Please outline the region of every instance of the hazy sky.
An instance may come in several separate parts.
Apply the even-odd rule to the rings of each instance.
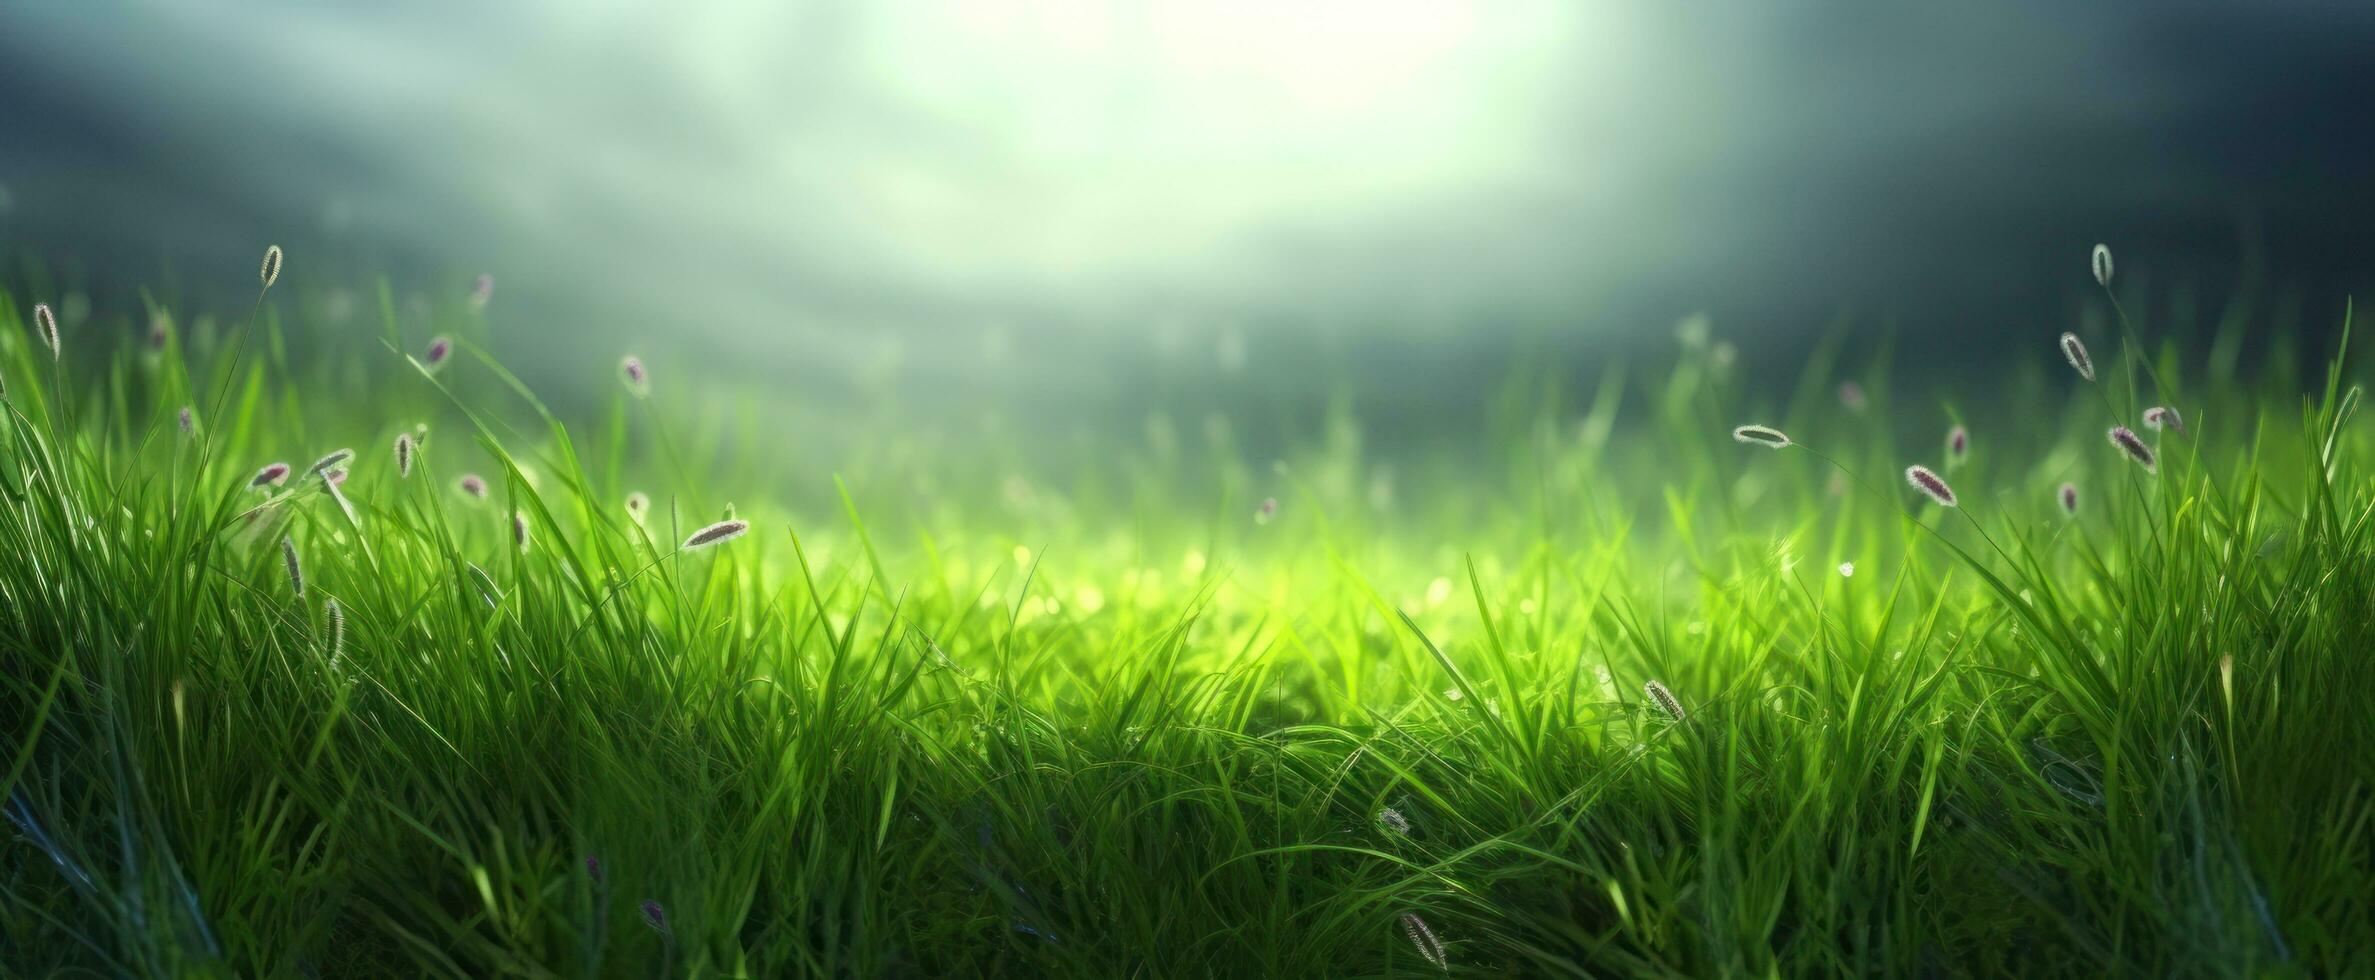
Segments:
[[[527,374],[576,374],[630,346],[831,397],[863,375],[969,411],[968,399],[1095,410],[1152,372],[1186,385],[1233,359],[1346,376],[1416,407],[1461,403],[1507,363],[1506,336],[1543,338],[1589,377],[1593,352],[1711,310],[1721,332],[1785,353],[1839,309],[1866,310],[1947,347],[1983,354],[2067,316],[2083,294],[2085,248],[2109,240],[2136,274],[2224,290],[2248,253],[2331,308],[2366,276],[2375,152],[2362,94],[2375,88],[2375,18],[2357,9],[2011,3],[1917,10],[1865,4],[1710,9],[1620,3],[1062,2],[253,4],[96,2],[0,7],[0,243],[102,278],[244,269],[267,239],[290,247],[292,271],[354,281],[387,270],[408,287],[456,293],[480,270],[498,277],[497,342],[515,352],[571,341]]]

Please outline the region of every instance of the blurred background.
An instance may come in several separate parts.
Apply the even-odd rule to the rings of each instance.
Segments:
[[[1352,406],[1379,447],[1459,441],[1516,363],[1589,387],[1610,362],[1667,357],[1679,322],[1700,313],[1758,378],[1787,382],[1825,331],[1894,339],[1899,373],[1948,375],[2050,357],[2052,337],[2100,303],[2085,258],[2097,240],[2115,248],[2123,295],[2160,330],[2205,329],[2233,309],[2250,314],[2251,357],[2272,337],[2313,352],[2369,283],[2375,168],[2375,7],[2208,4],[1693,5],[1184,0],[660,4],[595,0],[398,4],[91,0],[0,6],[0,241],[11,281],[83,296],[70,319],[135,332],[143,286],[182,310],[244,311],[263,244],[287,247],[286,303],[305,296],[307,325],[377,336],[381,276],[407,318],[464,302],[481,273],[493,277],[483,337],[506,362],[565,407],[605,390],[621,353],[641,353],[663,386],[806,428],[887,424],[959,435],[990,420],[1021,432],[1138,434],[1151,413],[1193,421],[1227,408],[1252,444],[1312,438],[1331,403]]]

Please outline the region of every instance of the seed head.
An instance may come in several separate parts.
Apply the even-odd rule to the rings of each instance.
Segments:
[[[1850,560],[1849,562],[1842,562],[1838,567],[1839,574],[1844,578],[1851,578],[1855,572],[1855,564]]]
[[[2059,342],[2061,349],[2071,366],[2086,380],[2091,382],[2095,380],[2095,372],[2086,348],[2074,333],[2066,332],[2061,335]]]
[[[2185,433],[2185,427],[2177,410],[2172,407],[2156,406],[2146,409],[2142,414],[2143,424],[2150,429],[2159,430],[2165,427],[2179,433]]]
[[[149,352],[153,354],[161,353],[168,347],[170,327],[167,315],[160,313],[152,318],[147,341]]]
[[[181,432],[186,436],[194,435],[196,423],[193,407],[185,406],[178,411],[178,422]]]
[[[1947,434],[1945,442],[1947,463],[1950,467],[1959,465],[1964,462],[1967,456],[1969,436],[1966,427],[1956,424]]]
[[[622,360],[620,368],[622,378],[629,392],[636,397],[643,397],[648,394],[649,382],[647,370],[638,357],[630,355]]]
[[[642,902],[640,908],[644,919],[650,927],[664,934],[669,933],[669,927],[663,906],[655,900],[646,899]]]
[[[2131,459],[2146,469],[2148,473],[2157,472],[2156,459],[2153,450],[2130,429],[2123,426],[2117,426],[2110,429],[2107,434],[2109,441]]]
[[[450,356],[453,349],[453,342],[450,337],[440,335],[432,338],[425,352],[423,365],[433,372],[439,369]]]
[[[682,545],[683,550],[696,550],[725,542],[741,536],[749,530],[749,522],[738,520],[727,520],[710,525],[699,530],[689,537]]]
[[[280,485],[285,482],[290,472],[290,465],[284,462],[275,462],[265,466],[253,477],[248,485],[250,489]]]
[[[1405,934],[1423,958],[1440,970],[1448,971],[1448,961],[1443,945],[1422,917],[1414,912],[1400,913],[1399,921]]]
[[[281,270],[283,257],[282,249],[276,244],[268,247],[262,261],[260,273],[263,287],[267,290],[274,285]]]
[[[324,473],[323,477],[326,484],[334,488],[341,486],[348,480],[351,471],[345,467],[336,467]]]
[[[458,481],[458,489],[467,495],[480,500],[486,499],[488,495],[488,486],[482,478],[475,474],[464,474]]]
[[[298,552],[291,538],[284,536],[281,544],[287,573],[290,579],[294,593],[301,598],[305,593],[305,584]]]
[[[1407,817],[1397,809],[1392,807],[1384,807],[1378,814],[1378,822],[1388,830],[1401,835],[1408,835],[1413,827]]]
[[[604,879],[602,864],[597,856],[589,855],[583,859],[583,865],[590,879],[597,884],[603,883]]]
[[[639,525],[644,523],[650,505],[649,498],[643,493],[638,491],[628,493],[624,505],[627,513],[634,522]]]
[[[1864,390],[1858,382],[1850,380],[1840,384],[1837,393],[1842,406],[1854,412],[1862,412],[1868,404]]]
[[[308,470],[308,474],[320,474],[352,459],[355,453],[349,448],[341,448],[317,460]]]
[[[1761,425],[1744,425],[1733,429],[1733,436],[1737,442],[1764,446],[1775,449],[1785,448],[1792,444],[1790,438],[1778,429]]]
[[[328,637],[326,645],[327,657],[334,662],[339,657],[342,650],[345,631],[345,619],[342,608],[335,598],[325,600],[325,614]]]
[[[494,280],[491,274],[482,273],[475,279],[470,295],[470,301],[474,309],[483,309],[491,299],[494,288]]]
[[[1254,518],[1256,525],[1266,525],[1273,520],[1278,509],[1278,503],[1275,497],[1266,498],[1258,508]]]
[[[1916,465],[1907,468],[1905,475],[1909,484],[1926,495],[1941,507],[1957,507],[1957,499],[1952,489],[1934,472],[1923,466]]]
[[[408,477],[414,461],[416,446],[410,433],[400,433],[396,436],[393,446],[393,451],[400,478]]]
[[[2061,484],[2057,492],[2058,501],[2066,514],[2073,515],[2077,513],[2079,505],[2079,495],[2078,488],[2072,483],[2066,482]]]
[[[512,527],[515,544],[522,553],[526,553],[529,549],[531,544],[531,535],[529,523],[522,512],[515,511],[512,517]]]
[[[2106,244],[2096,244],[2091,253],[2091,266],[2093,274],[2101,287],[2108,288],[2114,270],[2112,255]]]
[[[51,350],[54,360],[61,356],[61,343],[55,315],[50,306],[46,304],[36,304],[34,308],[34,322],[36,333],[47,348]]]
[[[1649,700],[1676,722],[1685,720],[1684,710],[1678,699],[1667,687],[1657,680],[1648,680],[1644,686],[1644,691]]]

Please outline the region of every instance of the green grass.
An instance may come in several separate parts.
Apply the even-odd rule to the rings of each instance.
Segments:
[[[649,401],[617,391],[565,427],[482,352],[475,318],[449,318],[465,349],[433,376],[406,359],[427,337],[389,313],[373,336],[258,325],[146,353],[131,326],[70,327],[62,366],[26,338],[26,299],[0,296],[0,730],[9,837],[0,847],[0,963],[19,976],[1437,976],[1399,917],[1423,916],[1455,975],[2348,975],[2375,952],[2375,487],[2352,379],[2211,371],[2163,341],[2149,370],[2102,331],[2093,386],[2054,359],[2052,330],[2019,337],[2038,357],[1969,400],[1900,392],[1866,369],[1871,408],[1850,413],[1829,395],[1838,349],[1814,351],[1793,398],[1745,402],[1745,371],[1695,344],[1655,375],[1610,371],[1578,394],[1534,371],[1512,377],[1475,462],[1372,459],[1350,409],[1283,465],[1243,461],[1225,426],[1105,448],[1064,481],[1005,474],[919,432],[837,465],[782,457],[783,435],[691,409],[689,369],[659,358]],[[2157,433],[2158,475],[2121,459],[2103,430],[2152,401],[2181,406],[2190,433]],[[752,533],[711,550],[676,547],[733,500]],[[1944,469],[1937,442],[1894,439],[1959,420],[1975,434],[1970,461]],[[346,512],[305,465],[337,447],[355,448]],[[1963,506],[1930,506],[1900,476],[1911,462],[1941,467]],[[1775,423],[1803,443],[1778,452],[1731,441],[1740,423]],[[430,434],[409,478],[396,473],[390,441],[422,422]],[[271,460],[299,471],[274,493],[243,488]],[[1682,721],[1646,704],[1651,679],[1679,696]],[[635,488],[656,500],[641,526],[620,505]],[[493,485],[484,503],[454,489],[465,470]],[[301,596],[282,565],[284,535],[303,561]],[[2053,499],[2066,479],[2084,499],[2073,519]]]

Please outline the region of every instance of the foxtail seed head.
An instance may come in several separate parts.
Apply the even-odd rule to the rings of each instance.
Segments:
[[[260,488],[268,486],[278,486],[285,482],[290,472],[290,465],[284,462],[275,462],[265,466],[257,472],[248,485],[250,489]]]
[[[531,543],[531,534],[530,525],[523,512],[515,511],[512,517],[512,527],[515,544],[519,551],[525,553],[529,550]]]
[[[639,491],[628,493],[624,505],[631,520],[640,525],[644,523],[650,504],[648,496]]]
[[[53,353],[53,361],[61,356],[61,343],[54,312],[48,304],[36,304],[34,308],[34,321],[35,331],[45,346]]]
[[[2096,244],[2091,252],[2091,266],[2093,274],[2101,287],[2108,288],[2114,269],[2112,255],[2106,244]]]
[[[177,421],[183,435],[187,436],[194,435],[196,423],[193,407],[185,406],[178,410]]]
[[[321,474],[348,461],[353,458],[355,452],[350,448],[341,448],[317,460],[308,470],[308,474]]]
[[[2124,426],[2117,426],[2110,429],[2107,434],[2109,441],[2131,459],[2151,473],[2157,473],[2156,457],[2152,449],[2130,429]]]
[[[637,356],[629,355],[622,360],[620,368],[622,378],[629,392],[636,397],[645,397],[650,389],[647,369]]]
[[[325,600],[325,615],[327,631],[326,651],[328,659],[335,661],[341,654],[346,625],[342,608],[335,598]]]
[[[1644,686],[1645,695],[1657,707],[1675,721],[1685,721],[1685,712],[1680,702],[1667,687],[1657,680],[1648,680]]]
[[[476,277],[470,295],[470,302],[474,309],[483,309],[490,302],[494,287],[494,279],[491,274],[483,273]]]
[[[294,593],[302,598],[305,593],[305,584],[299,554],[291,538],[284,536],[281,544],[287,573],[291,582]]]
[[[281,271],[283,260],[283,253],[281,247],[275,244],[268,247],[261,263],[260,275],[263,288],[268,289],[274,285]]]
[[[712,524],[697,531],[686,540],[681,547],[685,550],[695,550],[712,546],[740,537],[749,530],[749,522],[738,520],[728,520]]]
[[[2078,489],[2073,483],[2065,482],[2058,488],[2057,499],[2067,515],[2074,515],[2078,512],[2079,502],[2079,494]]]
[[[2158,430],[2165,428],[2182,434],[2186,431],[2182,419],[2174,407],[2156,406],[2146,409],[2142,414],[2142,421],[2147,428]]]
[[[410,433],[399,433],[395,438],[393,450],[400,479],[408,477],[414,461],[416,446]]]
[[[669,926],[663,906],[655,900],[646,899],[641,903],[640,909],[645,922],[652,928],[664,934],[669,933]]]
[[[1744,425],[1735,428],[1732,434],[1734,439],[1741,443],[1765,446],[1776,450],[1790,446],[1792,442],[1786,434],[1777,429],[1761,425]]]
[[[1907,468],[1905,475],[1909,484],[1927,496],[1940,506],[1953,507],[1957,506],[1957,498],[1951,487],[1934,472],[1923,466],[1915,465]]]
[[[2061,335],[2059,342],[2061,349],[2071,366],[2086,380],[2090,382],[2095,381],[2095,374],[2091,359],[2083,343],[2074,333],[2066,332]]]
[[[1969,434],[1963,425],[1955,425],[1948,433],[1945,440],[1947,464],[1951,467],[1959,465],[1966,460],[1968,450]]]
[[[457,485],[460,491],[478,500],[485,500],[488,495],[488,486],[484,480],[476,474],[465,474],[459,478]]]
[[[1440,970],[1448,971],[1448,959],[1443,945],[1423,918],[1415,912],[1402,912],[1399,917],[1400,924],[1406,936],[1423,958]]]
[[[1408,835],[1412,829],[1412,824],[1403,813],[1396,808],[1390,806],[1382,808],[1378,814],[1378,822],[1388,830],[1399,835]]]
[[[453,342],[450,337],[441,335],[432,338],[426,349],[423,362],[424,366],[433,372],[439,369],[449,359],[453,349]]]

